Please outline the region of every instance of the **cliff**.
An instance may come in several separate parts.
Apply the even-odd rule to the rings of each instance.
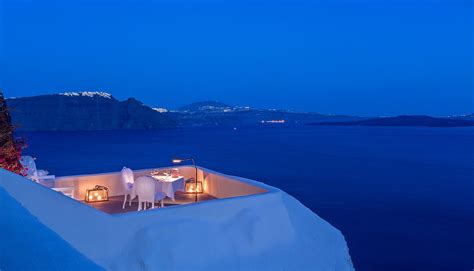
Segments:
[[[34,131],[62,131],[85,130],[143,130],[171,128],[176,127],[176,121],[168,114],[160,113],[145,105],[136,99],[130,98],[124,101],[119,101],[109,94],[101,92],[72,92],[68,93],[9,99],[7,101],[12,117],[13,123],[17,125],[19,130]]]

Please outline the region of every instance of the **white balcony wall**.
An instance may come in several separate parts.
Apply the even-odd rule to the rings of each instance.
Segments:
[[[205,192],[217,198],[226,198],[240,196],[263,193],[267,191],[266,189],[250,184],[247,179],[223,174],[202,168],[198,168],[198,180],[203,182],[203,187]],[[112,173],[106,173],[86,175],[81,175],[58,177],[55,183],[55,187],[74,187],[74,198],[78,200],[84,200],[86,189],[90,189],[98,185],[109,187],[109,196],[120,196],[124,194],[124,189],[121,182],[121,175],[119,171]],[[186,166],[182,166],[178,167],[182,175],[187,179],[195,177],[195,171],[194,167]],[[135,178],[149,174],[153,169],[134,170]],[[160,168],[160,170],[165,170],[168,168]]]

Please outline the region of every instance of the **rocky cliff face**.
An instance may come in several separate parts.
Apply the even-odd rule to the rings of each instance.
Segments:
[[[139,101],[132,98],[124,101],[119,101],[107,93],[95,92],[83,92],[79,93],[68,93],[31,97],[8,99],[7,102],[11,112],[13,123],[17,124],[19,130],[32,131],[59,131],[88,130],[143,130],[173,128],[176,127],[176,122],[171,115],[157,112]]]

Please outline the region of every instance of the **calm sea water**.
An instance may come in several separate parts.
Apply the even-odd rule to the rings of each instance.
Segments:
[[[25,133],[29,146],[26,152],[37,157],[38,167],[47,169],[57,175],[118,171],[124,166],[138,169],[170,165],[170,159],[175,156],[194,156],[200,165],[225,173],[252,178],[280,188],[291,194],[320,216],[342,231],[346,238],[355,267],[360,270],[472,270],[474,266],[474,128],[404,128],[382,127],[275,127],[229,129],[219,128],[176,130],[152,132],[59,132]]]

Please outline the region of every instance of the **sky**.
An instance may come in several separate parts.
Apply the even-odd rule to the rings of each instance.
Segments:
[[[234,105],[286,109],[334,114],[375,115],[422,114],[437,115],[453,115],[474,112],[473,45],[474,11],[472,1],[450,0],[334,0],[330,1],[226,0],[94,0],[58,1],[48,0],[0,0],[0,87],[7,97],[18,97],[70,91],[108,91],[119,100],[134,97],[151,106],[174,108],[196,101],[215,100]]]

